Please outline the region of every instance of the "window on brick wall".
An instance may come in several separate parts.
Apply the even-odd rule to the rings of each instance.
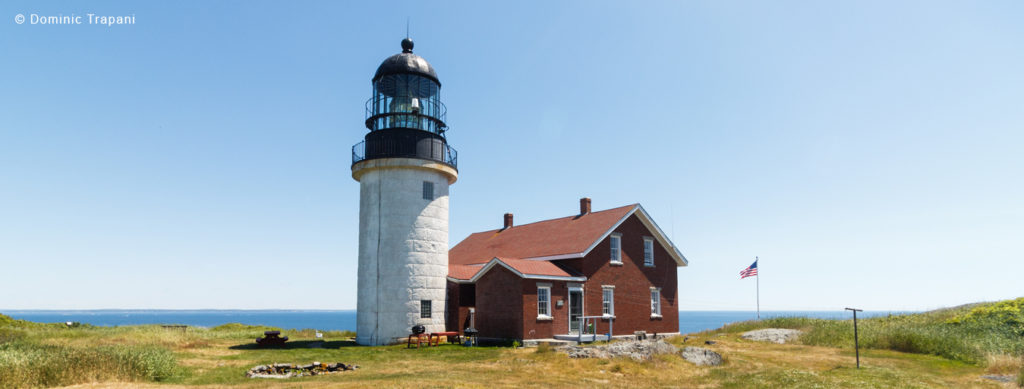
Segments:
[[[538,309],[538,317],[551,317],[551,309],[550,301],[551,297],[550,292],[550,286],[542,286],[538,288],[537,295],[538,301],[537,305]]]
[[[654,267],[654,242],[653,238],[649,237],[644,237],[644,265],[650,267]]]
[[[651,316],[661,316],[660,290],[660,288],[651,288]]]
[[[620,264],[622,263],[621,246],[621,234],[612,234],[610,237],[610,263]]]
[[[431,318],[431,308],[432,304],[430,300],[421,300],[421,318]]]
[[[602,289],[602,314],[605,316],[614,316],[614,286],[603,286]]]

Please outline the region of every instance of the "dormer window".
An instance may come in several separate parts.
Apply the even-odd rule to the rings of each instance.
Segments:
[[[622,264],[621,245],[621,234],[615,234],[610,235],[610,263],[615,264]]]

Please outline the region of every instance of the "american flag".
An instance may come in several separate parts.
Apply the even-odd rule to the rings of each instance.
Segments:
[[[755,276],[758,274],[757,265],[757,261],[756,261],[751,265],[745,269],[740,272],[741,278],[742,279],[748,277]]]

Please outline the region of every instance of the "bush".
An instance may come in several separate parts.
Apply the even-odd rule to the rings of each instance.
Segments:
[[[225,332],[232,331],[247,331],[260,332],[272,330],[279,330],[278,328],[263,326],[249,325],[238,323],[227,323],[221,325],[210,328],[211,331]]]
[[[22,339],[26,336],[26,332],[24,331],[12,328],[4,328],[0,327],[0,344],[11,342]]]

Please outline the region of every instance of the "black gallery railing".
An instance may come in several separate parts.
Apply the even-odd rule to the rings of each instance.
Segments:
[[[367,159],[398,157],[416,158],[433,160],[445,163],[457,169],[457,151],[446,143],[438,139],[424,139],[413,144],[406,142],[383,140],[374,141],[368,151],[366,141],[362,141],[354,145],[352,149],[352,165]]]

